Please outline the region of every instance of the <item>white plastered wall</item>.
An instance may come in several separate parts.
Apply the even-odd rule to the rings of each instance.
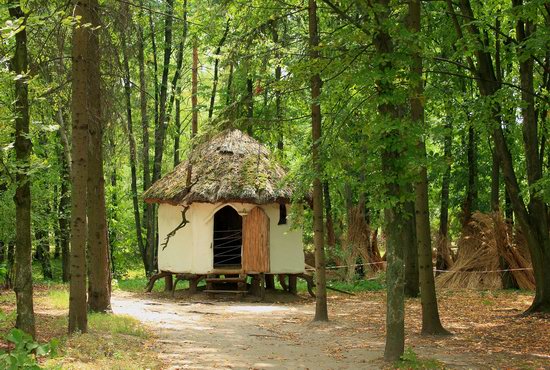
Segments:
[[[159,249],[158,262],[160,271],[170,271],[176,273],[187,273],[206,274],[213,270],[212,244],[213,232],[213,219],[216,212],[227,204],[192,203],[185,216],[189,222],[186,226],[179,230],[170,239],[166,248],[161,249],[167,235],[178,226],[181,221],[181,212],[184,207],[161,204],[158,211],[159,235]],[[277,225],[279,218],[279,204],[270,204],[261,206],[270,219],[270,273],[300,273],[304,271],[304,258],[302,240],[302,233],[300,229],[291,230],[290,225]],[[231,203],[230,205],[241,214],[246,214],[257,205],[244,203]]]

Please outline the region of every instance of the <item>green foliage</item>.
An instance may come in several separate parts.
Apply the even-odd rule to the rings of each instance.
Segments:
[[[338,280],[332,280],[327,283],[328,286],[332,287],[346,291],[353,292],[380,291],[385,289],[385,274],[381,273],[372,279],[358,279],[354,281],[349,283]]]
[[[14,346],[14,348],[6,352],[4,351],[0,351],[0,365],[5,369],[13,370],[24,369],[40,369],[40,366],[38,365],[37,358],[46,356],[56,357],[59,341],[55,339],[45,344],[40,344],[33,340],[30,335],[18,329],[14,328],[3,338]]]
[[[400,360],[395,363],[395,369],[439,369],[443,368],[443,364],[434,359],[423,359],[418,357],[418,356],[411,347],[407,347],[405,351]]]

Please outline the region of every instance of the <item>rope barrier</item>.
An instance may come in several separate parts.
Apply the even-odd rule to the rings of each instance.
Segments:
[[[495,273],[502,272],[519,271],[534,270],[530,267],[525,268],[504,269],[494,270],[490,270],[468,271],[461,271],[445,270],[441,270],[434,268],[433,272],[452,273]],[[365,266],[382,264],[386,264],[386,261],[382,261],[380,262],[376,262],[359,264],[347,265],[331,266],[325,268],[328,270],[333,269],[348,268],[352,267]]]
[[[532,268],[517,268],[513,269],[508,269],[490,270],[470,271],[463,271],[443,270],[435,269],[433,270],[437,272],[450,273],[493,273],[502,272],[515,271],[519,271],[532,270]]]

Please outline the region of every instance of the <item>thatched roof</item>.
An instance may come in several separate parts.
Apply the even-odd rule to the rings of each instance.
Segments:
[[[197,146],[193,151],[189,160],[181,163],[172,171],[156,182],[143,194],[144,200],[151,203],[190,204],[194,202],[216,203],[221,202],[244,202],[258,204],[282,202],[289,203],[291,196],[291,190],[289,186],[284,184],[285,171],[272,157],[267,148],[257,141],[239,130],[231,129],[217,134],[211,139]],[[190,167],[192,173],[189,189],[187,175]]]

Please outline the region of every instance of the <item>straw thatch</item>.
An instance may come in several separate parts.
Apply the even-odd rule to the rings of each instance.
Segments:
[[[528,251],[524,240],[520,232],[504,221],[500,213],[486,214],[475,212],[469,225],[465,228],[461,237],[458,242],[459,248],[458,256],[452,267],[437,277],[436,282],[437,286],[443,288],[502,289],[502,267],[505,260],[507,268],[521,289],[534,289],[535,283]]]
[[[181,163],[172,171],[153,184],[143,195],[144,201],[154,203],[167,203],[177,205],[190,204],[194,202],[212,203],[223,202],[242,202],[258,204],[289,202],[292,194],[289,186],[284,184],[285,171],[272,157],[267,148],[257,141],[239,130],[230,129],[217,134],[211,139],[197,146],[193,151],[189,160]],[[189,169],[193,175],[188,179]]]

